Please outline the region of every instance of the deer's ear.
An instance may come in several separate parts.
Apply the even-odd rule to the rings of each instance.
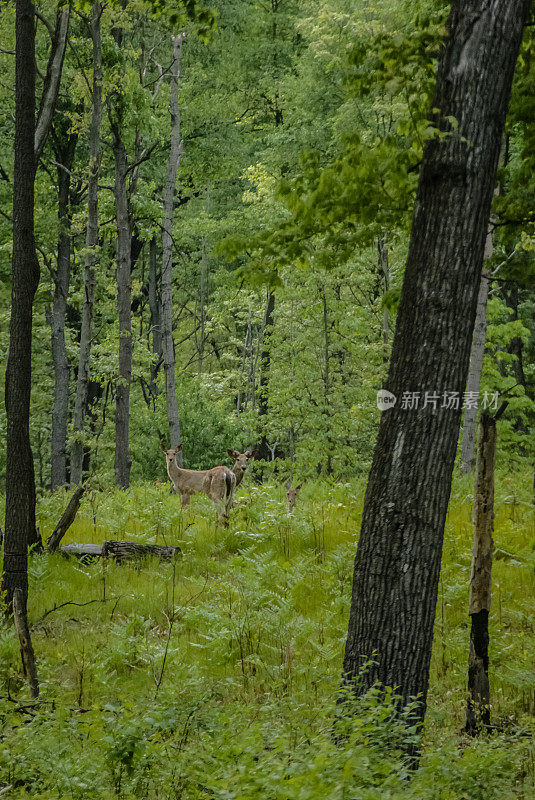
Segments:
[[[181,451],[182,449],[182,444],[180,444],[175,448],[175,452]]]
[[[284,485],[287,490],[290,490],[291,486],[291,479],[289,479]]]
[[[257,454],[257,452],[258,452],[256,448],[249,448],[247,452],[247,453],[250,458],[254,458]]]
[[[237,458],[239,454],[238,455],[237,451],[230,449],[228,449],[227,452],[230,457],[235,459]]]
[[[296,492],[299,492],[302,486],[302,484],[299,484],[295,489]]]
[[[168,452],[167,451],[165,446],[162,441],[161,444],[161,448],[164,453]]]

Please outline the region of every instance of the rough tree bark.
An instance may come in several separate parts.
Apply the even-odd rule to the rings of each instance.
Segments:
[[[21,591],[21,603],[25,610],[27,595],[27,546],[35,537],[35,478],[29,431],[31,375],[32,310],[34,297],[39,281],[39,266],[36,254],[34,234],[34,190],[35,168],[34,140],[35,130],[35,49],[34,6],[29,0],[16,0],[15,113],[12,286],[9,348],[5,384],[5,401],[7,420],[6,446],[7,450],[5,531],[2,585],[8,609],[12,609],[13,593],[18,587]]]
[[[163,202],[163,239],[162,276],[162,344],[165,379],[166,400],[170,437],[170,448],[177,448],[181,441],[181,435],[175,384],[175,358],[172,331],[173,302],[172,295],[172,253],[173,249],[172,230],[175,191],[178,168],[183,150],[180,127],[179,90],[180,66],[183,40],[184,35],[173,36],[173,61],[170,69],[171,79],[171,99],[170,103],[171,121],[171,140]],[[182,451],[179,451],[179,466],[182,466]]]
[[[121,122],[115,120],[112,124],[115,167],[114,198],[115,196],[117,237],[116,244],[117,278],[117,301],[119,332],[119,369],[116,388],[115,431],[115,475],[117,484],[121,489],[129,488],[131,461],[129,443],[129,410],[132,362],[131,309],[131,263],[130,256],[131,240],[127,190],[127,162],[125,145],[122,137]],[[123,98],[119,97],[118,104],[122,104]]]
[[[71,221],[70,194],[71,172],[78,135],[68,133],[62,124],[57,137],[54,149],[58,166],[57,170],[58,182],[58,212],[59,230],[57,250],[57,266],[54,276],[54,299],[50,318],[51,336],[51,345],[54,373],[54,401],[52,415],[51,446],[51,490],[65,485],[67,481],[66,462],[66,447],[69,401],[69,365],[65,340],[65,322],[70,279],[71,257]]]
[[[91,28],[93,55],[92,111],[89,139],[88,214],[86,236],[86,250],[84,266],[84,295],[75,402],[73,416],[73,429],[74,437],[71,449],[71,484],[79,484],[82,479],[84,448],[82,435],[88,403],[88,391],[90,380],[90,360],[93,323],[93,309],[95,289],[95,271],[99,241],[98,202],[98,184],[101,157],[100,138],[100,130],[102,115],[102,57],[100,23],[102,8],[100,2],[95,2],[92,7]]]
[[[418,696],[418,719],[424,719],[444,528],[462,411],[449,398],[452,391],[462,397],[466,382],[486,234],[500,146],[515,65],[529,5],[528,0],[458,0],[453,3],[448,23],[448,35],[441,51],[431,122],[447,135],[425,143],[413,220],[412,232],[386,388],[399,399],[394,407],[383,412],[365,498],[362,526],[356,556],[348,634],[343,669],[343,684],[362,694],[376,682],[396,688],[403,704]],[[408,410],[405,393],[420,393],[420,409]],[[449,122],[452,115],[459,123],[456,131]]]
[[[473,547],[470,579],[471,587],[469,606],[471,624],[468,681],[468,695],[465,730],[472,735],[476,733],[482,728],[490,726],[490,691],[488,673],[489,660],[488,655],[489,636],[488,627],[491,600],[494,517],[494,471],[497,434],[496,420],[500,411],[494,418],[486,411],[481,414],[473,509]]]

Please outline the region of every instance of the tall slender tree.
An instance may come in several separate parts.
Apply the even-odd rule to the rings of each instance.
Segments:
[[[271,344],[270,339],[274,323],[275,297],[275,292],[268,287],[267,291],[266,304],[262,333],[262,346],[260,358],[260,383],[258,397],[258,416],[262,426],[261,440],[258,449],[258,458],[266,461],[270,459],[270,451],[266,426],[268,416],[269,404],[269,380],[271,361]]]
[[[171,120],[171,144],[169,153],[163,203],[163,244],[161,289],[162,319],[162,342],[167,412],[170,436],[170,447],[177,448],[181,443],[181,434],[175,383],[175,357],[172,330],[173,305],[172,284],[172,262],[173,248],[172,229],[175,191],[178,168],[183,150],[180,128],[179,83],[181,58],[184,35],[180,34],[173,37],[173,59],[170,71],[171,75],[171,98],[170,102]],[[182,464],[182,450],[178,452],[180,467]]]
[[[83,434],[85,417],[87,412],[90,377],[90,360],[93,326],[93,311],[96,279],[95,272],[99,239],[98,204],[98,182],[101,162],[100,131],[102,116],[102,52],[100,22],[102,13],[101,3],[97,1],[92,6],[90,26],[93,52],[93,81],[91,97],[92,110],[89,137],[89,175],[87,196],[88,212],[86,234],[86,248],[84,266],[84,292],[75,402],[73,417],[73,425],[74,437],[71,449],[71,484],[81,483],[84,453]]]
[[[58,203],[58,220],[59,226],[56,269],[54,276],[54,294],[52,310],[50,316],[52,358],[54,371],[54,402],[52,414],[51,449],[51,486],[52,490],[65,485],[67,481],[66,462],[66,449],[69,402],[69,385],[70,371],[65,338],[65,323],[70,280],[72,235],[71,230],[72,213],[71,208],[71,173],[77,141],[77,134],[68,132],[68,122],[64,117],[57,127],[57,131],[53,138],[57,165]]]
[[[155,235],[150,239],[149,250],[149,265],[148,298],[150,314],[150,328],[152,357],[150,373],[150,390],[153,402],[158,393],[157,377],[161,363],[162,340],[161,321],[161,302],[158,290],[157,259],[157,241]]]
[[[132,281],[131,276],[131,240],[127,188],[127,162],[126,149],[122,136],[122,104],[124,100],[121,95],[117,100],[116,107],[117,117],[112,121],[113,145],[115,168],[114,192],[116,211],[117,306],[119,329],[119,368],[116,386],[115,433],[115,475],[117,485],[121,488],[129,488],[131,461],[129,443],[130,393],[132,365],[131,300]]]
[[[530,0],[454,0],[440,59],[430,122],[442,134],[426,143],[421,167],[408,256],[386,388],[398,398],[395,407],[383,412],[366,493],[361,532],[356,556],[348,634],[343,669],[344,683],[361,694],[376,682],[396,688],[404,704],[414,697],[419,699],[419,718],[424,719],[444,528],[462,411],[455,397],[462,397],[466,382],[487,227],[502,135],[515,66]]]

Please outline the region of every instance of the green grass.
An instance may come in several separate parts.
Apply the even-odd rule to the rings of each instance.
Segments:
[[[216,528],[214,507],[206,497],[196,497],[184,513],[166,484],[134,486],[128,493],[102,489],[88,493],[65,542],[101,542],[108,538],[181,546],[184,555],[173,564],[148,561],[139,564],[85,563],[56,554],[31,558],[29,614],[41,685],[40,705],[31,709],[13,631],[9,625],[0,630],[0,708],[3,730],[0,745],[0,785],[12,785],[6,797],[63,798],[93,797],[202,798],[404,798],[533,798],[535,769],[529,737],[535,716],[533,615],[535,525],[528,474],[502,477],[497,480],[493,608],[490,616],[492,717],[500,732],[476,742],[462,736],[469,627],[467,612],[471,545],[471,481],[462,478],[455,481],[446,528],[422,766],[412,781],[406,782],[400,744],[402,733],[389,710],[374,696],[361,703],[348,735],[335,745],[332,730],[348,616],[353,564],[362,511],[364,484],[308,484],[303,488],[296,514],[287,516],[282,486],[242,487],[229,529]],[[41,499],[37,513],[43,538],[49,535],[66,503],[65,493]]]

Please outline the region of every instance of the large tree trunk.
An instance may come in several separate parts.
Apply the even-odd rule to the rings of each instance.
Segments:
[[[172,331],[173,302],[172,295],[172,254],[173,250],[172,231],[175,189],[178,168],[182,154],[182,142],[180,132],[179,86],[180,68],[183,34],[173,37],[173,61],[171,67],[171,99],[170,103],[171,119],[171,141],[163,203],[163,247],[162,270],[162,344],[164,364],[167,412],[170,436],[170,448],[177,448],[181,441],[181,435],[175,384],[175,358]],[[178,451],[179,466],[182,466],[182,451]]]
[[[119,123],[113,125],[114,137],[115,176],[114,191],[116,210],[117,239],[116,244],[117,276],[117,300],[119,331],[119,370],[116,389],[115,432],[115,475],[117,485],[121,488],[128,488],[130,480],[131,459],[129,445],[129,408],[132,362],[131,309],[131,289],[130,230],[127,194],[127,173],[126,152]],[[117,102],[122,103],[122,98]]]
[[[65,322],[70,279],[71,235],[70,180],[77,139],[76,134],[69,134],[62,128],[59,133],[55,152],[58,163],[58,210],[59,230],[57,250],[57,267],[54,277],[54,297],[50,321],[51,331],[51,345],[54,373],[54,402],[52,414],[51,447],[51,490],[65,485],[67,481],[66,464],[66,447],[69,401],[69,365],[65,340]]]
[[[88,390],[90,379],[90,360],[93,324],[93,311],[95,288],[95,269],[97,261],[97,250],[99,241],[98,204],[98,184],[101,157],[100,144],[100,130],[102,115],[102,60],[100,22],[102,11],[101,2],[95,2],[92,7],[91,30],[93,53],[93,72],[92,111],[89,140],[88,215],[86,237],[86,250],[84,266],[84,296],[78,365],[76,392],[73,420],[74,437],[71,450],[71,484],[81,483],[84,454],[83,431],[88,402]]]
[[[494,517],[494,471],[497,433],[495,419],[486,412],[481,415],[477,468],[474,496],[473,513],[473,548],[470,581],[471,585],[469,608],[471,620],[468,684],[468,697],[465,730],[474,735],[479,729],[490,725],[490,691],[488,675],[488,648],[489,642],[488,621],[491,600]]]
[[[425,144],[413,220],[413,226],[386,388],[398,398],[396,406],[383,412],[366,493],[361,532],[356,556],[348,634],[344,662],[344,683],[362,694],[376,682],[396,688],[403,704],[418,696],[420,720],[424,719],[444,528],[462,409],[442,400],[445,393],[456,392],[460,398],[465,388],[487,228],[501,140],[516,60],[529,4],[528,0],[459,0],[453,4],[448,23],[448,35],[441,53],[431,120],[445,135]],[[420,393],[420,409],[407,408],[407,393]],[[450,125],[451,116],[458,121],[457,131]]]
[[[34,187],[35,169],[34,146],[35,122],[35,34],[34,5],[26,0],[16,0],[15,114],[12,287],[9,349],[6,373],[5,398],[7,421],[6,445],[7,449],[5,529],[2,586],[8,608],[12,608],[14,589],[21,589],[21,603],[24,611],[27,597],[27,546],[35,537],[35,490],[34,469],[29,432],[31,378],[32,306],[39,279],[39,267],[36,255],[34,235]]]

